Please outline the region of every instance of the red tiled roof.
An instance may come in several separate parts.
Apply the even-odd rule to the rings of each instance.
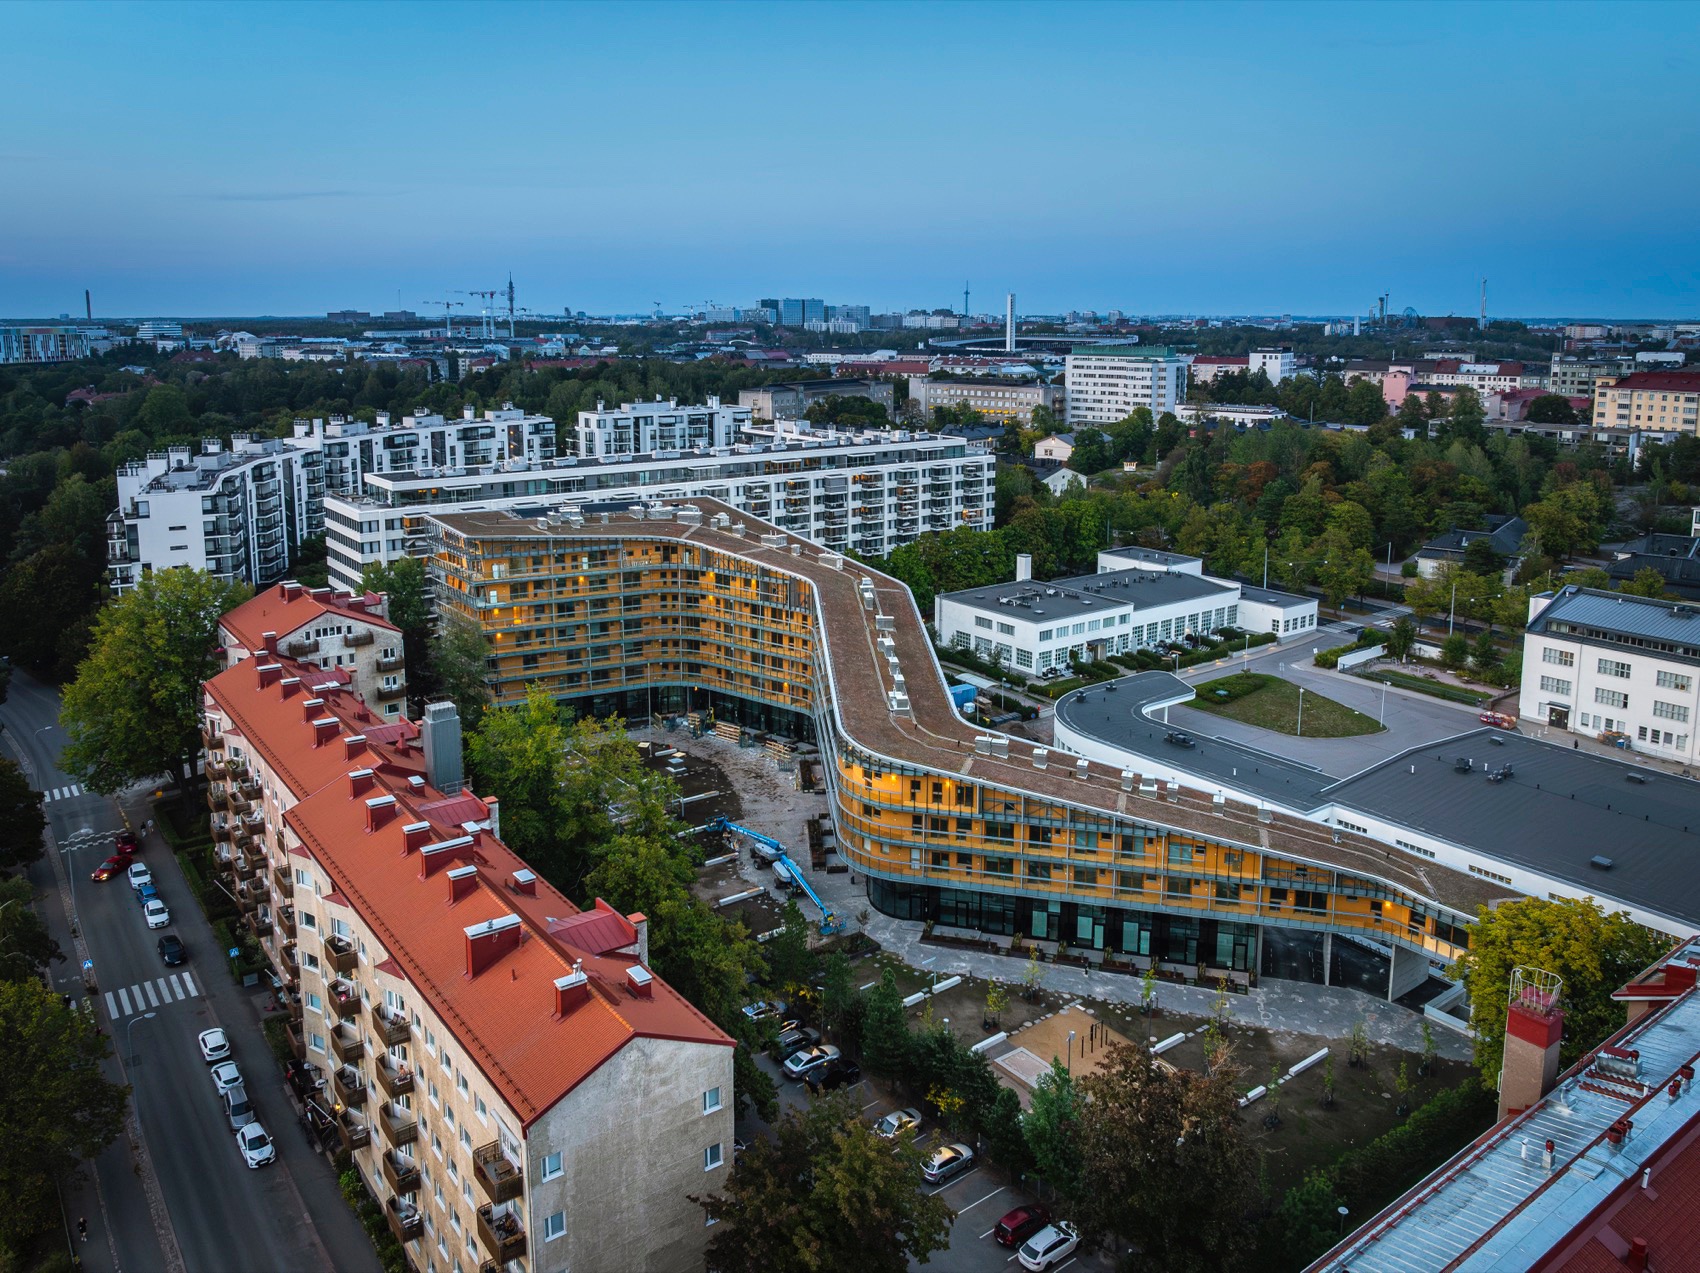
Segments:
[[[280,641],[287,640],[291,634],[327,616],[359,620],[390,631],[400,631],[379,613],[380,595],[372,592],[358,598],[349,593],[327,589],[304,589],[299,584],[282,583],[268,587],[223,616],[219,625],[249,651],[254,651],[264,648],[264,633],[275,632]]]
[[[1609,387],[1613,389],[1652,390],[1672,390],[1688,392],[1700,391],[1700,373],[1684,371],[1655,371],[1651,372],[1635,372],[1617,380]]]

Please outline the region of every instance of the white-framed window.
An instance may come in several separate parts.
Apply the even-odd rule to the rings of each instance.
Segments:
[[[1549,646],[1544,647],[1542,657],[1544,662],[1553,665],[1568,667],[1574,665],[1575,657],[1573,652]]]
[[[315,1012],[322,1012],[322,999],[318,994],[309,991],[305,995],[305,1002],[308,1009]]]
[[[1603,658],[1597,660],[1597,670],[1599,674],[1619,678],[1628,679],[1632,673],[1629,663]]]
[[[702,1096],[702,1112],[706,1115],[717,1111],[722,1108],[721,1089],[717,1086],[704,1092]]]
[[[487,1123],[488,1119],[488,1108],[485,1101],[480,1095],[475,1098],[475,1110],[481,1122]]]
[[[326,1041],[323,1035],[316,1033],[310,1033],[308,1039],[309,1048],[322,1053],[326,1050]]]
[[[1656,673],[1656,683],[1659,688],[1673,689],[1684,692],[1691,690],[1693,682],[1690,676],[1662,670]]]
[[[1681,723],[1686,723],[1689,719],[1689,707],[1655,700],[1653,707],[1653,715],[1659,718],[1671,720]]]
[[[1597,688],[1595,692],[1594,701],[1598,704],[1622,709],[1628,707],[1628,697],[1627,693]]]
[[[555,1179],[563,1174],[563,1155],[560,1151],[544,1156],[542,1163],[542,1171],[541,1180],[546,1181]]]
[[[723,1161],[723,1151],[721,1143],[717,1142],[706,1147],[703,1155],[705,1171],[713,1170],[721,1166]]]
[[[557,1211],[544,1217],[542,1224],[542,1230],[545,1241],[552,1241],[565,1236],[565,1219],[563,1211]]]
[[[1540,681],[1540,689],[1545,692],[1568,696],[1572,693],[1572,681],[1549,676],[1541,676]]]

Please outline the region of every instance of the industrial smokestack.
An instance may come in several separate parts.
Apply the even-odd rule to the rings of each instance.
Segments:
[[[1015,350],[1015,294],[1011,292],[1006,295],[1006,319],[1005,352],[1013,354]]]

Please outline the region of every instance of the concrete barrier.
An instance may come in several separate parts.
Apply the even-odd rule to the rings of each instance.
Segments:
[[[735,853],[721,855],[704,861],[703,866],[705,868],[713,867],[731,862],[737,861],[737,855]]]
[[[1238,1106],[1243,1108],[1263,1097],[1268,1091],[1266,1086],[1261,1085],[1252,1089],[1238,1100]]]
[[[1329,1055],[1330,1048],[1323,1048],[1290,1068],[1282,1079],[1284,1083],[1319,1063]]]
[[[1009,1037],[1007,1032],[1001,1031],[971,1046],[970,1051],[977,1054],[984,1052],[1004,1041]]]
[[[905,1008],[909,1008],[917,1005],[927,998],[927,994],[923,991],[909,996],[902,1001]]]
[[[1152,1049],[1153,1055],[1159,1055],[1183,1042],[1187,1036],[1183,1033],[1178,1033],[1154,1045]]]
[[[752,897],[762,896],[765,892],[765,888],[755,888],[721,898],[715,903],[716,907],[724,907]]]
[[[937,994],[955,987],[963,982],[961,976],[953,975],[929,988],[927,994]]]
[[[1337,670],[1343,672],[1352,668],[1385,656],[1386,650],[1385,645],[1377,645],[1359,650],[1340,656],[1336,666]]]

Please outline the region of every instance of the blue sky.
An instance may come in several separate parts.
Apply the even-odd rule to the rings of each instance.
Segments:
[[[1024,311],[1118,307],[1133,313],[1360,313],[1386,288],[1396,309],[1473,314],[1484,274],[1492,314],[1693,317],[1699,272],[1700,112],[1696,110],[1700,5],[854,5],[8,5],[8,93],[15,125],[0,150],[0,314],[78,313],[86,286],[100,315],[301,313],[403,307],[516,278],[522,307],[628,311],[794,294],[886,308],[959,304],[965,277],[986,310],[1013,288]]]

